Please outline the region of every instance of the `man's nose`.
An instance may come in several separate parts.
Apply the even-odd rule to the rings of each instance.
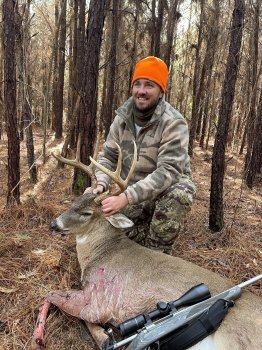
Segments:
[[[144,86],[139,86],[137,90],[137,93],[140,94],[145,94],[146,92],[146,90]]]

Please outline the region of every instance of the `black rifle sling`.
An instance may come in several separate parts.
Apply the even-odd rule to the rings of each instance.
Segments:
[[[217,330],[225,316],[228,312],[229,307],[233,306],[235,304],[231,301],[228,301],[223,299],[219,299],[206,311],[197,318],[192,320],[181,329],[173,332],[164,338],[160,340],[160,350],[185,350],[199,342],[212,333]]]

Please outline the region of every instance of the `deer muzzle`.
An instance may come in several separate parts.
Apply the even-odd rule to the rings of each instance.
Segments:
[[[59,234],[63,235],[62,236],[67,234],[69,230],[68,229],[64,229],[59,225],[57,220],[53,220],[50,224],[50,230],[52,230],[52,235],[55,236]]]

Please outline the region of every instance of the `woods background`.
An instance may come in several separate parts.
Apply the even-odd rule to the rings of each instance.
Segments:
[[[7,204],[20,203],[20,141],[26,139],[28,166],[32,183],[37,182],[33,134],[33,125],[39,125],[43,130],[42,162],[46,160],[47,129],[52,128],[56,140],[65,135],[63,154],[67,154],[67,148],[75,149],[78,135],[81,134],[81,160],[87,164],[94,150],[95,140],[106,137],[116,109],[129,96],[133,68],[137,60],[148,55],[160,56],[169,66],[170,76],[166,97],[187,119],[190,126],[189,154],[193,157],[195,143],[206,150],[215,136],[212,167],[209,226],[214,232],[223,228],[223,181],[225,169],[225,149],[246,155],[243,170],[243,176],[248,187],[252,187],[261,167],[262,133],[261,54],[261,29],[260,24],[261,4],[260,0],[210,1],[206,0],[192,1],[172,0],[134,1],[104,0],[87,2],[83,0],[27,1],[7,1],[3,2],[2,24],[3,43],[1,51],[1,89],[0,132],[1,138],[7,137],[8,147],[8,175]],[[75,171],[73,188],[76,193],[82,193],[89,181],[80,171]]]
[[[212,270],[238,283],[261,272],[261,231],[262,99],[262,63],[261,0],[183,0],[89,0],[2,0],[1,12],[0,73],[0,323],[0,337],[1,349],[29,349],[37,310],[47,292],[53,289],[69,289],[80,288],[74,237],[54,238],[49,235],[48,223],[66,208],[74,196],[83,192],[89,181],[81,172],[60,166],[50,154],[58,149],[66,156],[73,158],[79,134],[81,138],[81,161],[89,164],[89,157],[100,146],[107,134],[116,108],[130,96],[130,85],[134,64],[142,58],[152,54],[161,58],[169,65],[170,75],[166,99],[185,116],[189,125],[193,178],[197,185],[197,195],[192,210],[188,216],[185,230],[176,242],[176,255]],[[95,349],[90,338],[88,344],[81,338],[80,323],[57,311],[49,316],[47,327],[49,349]],[[261,295],[261,286],[255,285],[251,289]]]
[[[261,32],[260,23],[261,3],[257,0],[238,0],[226,2],[215,0],[183,1],[179,0],[135,1],[104,0],[87,2],[83,0],[31,1],[3,1],[2,11],[1,83],[0,126],[1,139],[7,138],[8,148],[8,175],[7,204],[20,203],[20,141],[26,139],[28,166],[32,183],[37,182],[37,169],[35,161],[33,126],[38,124],[43,130],[42,161],[45,162],[47,154],[46,145],[48,128],[52,128],[56,139],[66,136],[62,154],[67,154],[67,146],[75,150],[78,134],[82,135],[81,160],[87,164],[94,149],[96,137],[106,138],[116,108],[129,96],[133,68],[137,60],[148,55],[160,56],[169,66],[170,76],[166,97],[187,119],[190,126],[190,156],[194,155],[194,144],[199,143],[200,147],[207,149],[213,136],[215,141],[212,165],[210,208],[210,228],[215,231],[223,228],[223,185],[226,147],[241,154],[245,151],[246,156],[242,175],[251,189],[261,168],[262,95],[261,90]],[[73,185],[76,193],[81,193],[90,180],[76,170]]]

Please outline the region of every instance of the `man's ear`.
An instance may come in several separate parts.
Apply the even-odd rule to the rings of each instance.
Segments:
[[[119,213],[117,213],[105,218],[105,219],[109,221],[114,227],[123,229],[130,228],[134,226],[134,223],[123,214]]]

